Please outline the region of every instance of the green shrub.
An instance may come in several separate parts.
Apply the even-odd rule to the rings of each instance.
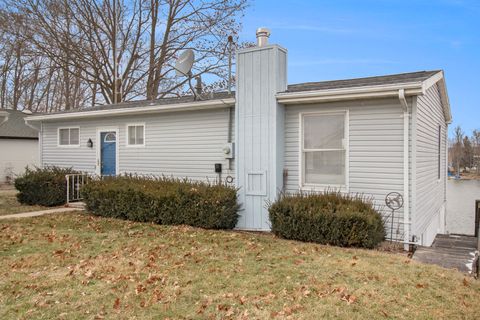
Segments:
[[[204,183],[163,177],[159,178],[130,176],[123,176],[92,181],[87,185],[83,187],[82,192],[87,209],[95,215],[145,222],[153,222],[158,224],[173,225],[185,224],[197,227],[212,229],[231,229],[235,227],[238,217],[237,194],[236,189],[223,185],[211,185]]]
[[[350,246],[372,248],[379,244],[385,237],[385,231],[381,215],[375,209],[371,200],[358,196],[344,195],[338,192],[329,191],[322,194],[304,194],[282,195],[279,200],[269,206],[269,212],[273,233],[284,238],[290,239],[345,247]]]
[[[66,203],[66,184],[65,175],[79,172],[70,169],[66,169],[57,167],[35,168],[33,170],[27,167],[25,172],[15,179],[15,187],[19,192],[16,197],[20,203],[30,205],[55,206],[61,205]]]

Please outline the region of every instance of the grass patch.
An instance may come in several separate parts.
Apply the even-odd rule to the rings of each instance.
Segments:
[[[0,216],[5,215],[25,212],[29,212],[33,211],[51,209],[42,206],[34,205],[32,206],[28,205],[24,205],[18,202],[16,196],[18,192],[15,190],[0,190]]]
[[[183,226],[165,226],[103,218],[70,213],[18,220],[0,221],[0,319],[20,318],[65,319],[101,318],[114,319],[204,318],[221,319],[314,319],[331,318],[360,319],[370,318],[431,319],[449,318],[476,319],[480,313],[480,284],[458,272],[413,262],[402,255],[359,249],[347,249],[279,239],[272,235],[197,229]]]

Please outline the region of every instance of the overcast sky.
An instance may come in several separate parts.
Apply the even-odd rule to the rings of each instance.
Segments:
[[[288,49],[289,59],[288,73],[289,83],[338,79],[437,69],[443,69],[445,72],[454,121],[450,128],[451,133],[454,126],[460,125],[469,135],[474,128],[480,129],[480,0],[318,0],[291,0],[287,1],[271,0],[255,0],[246,13],[241,39],[255,41],[255,29],[260,26],[267,26],[272,30],[271,42],[280,44]]]

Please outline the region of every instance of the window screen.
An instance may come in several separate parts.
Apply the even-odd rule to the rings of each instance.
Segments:
[[[127,139],[128,145],[144,145],[144,125],[129,125],[127,131],[128,137]]]
[[[345,179],[346,169],[345,162],[346,155],[345,144],[345,113],[339,114],[315,114],[303,116],[303,140],[302,153],[303,161],[302,165],[303,181],[303,185],[345,185]]]
[[[60,129],[59,130],[59,145],[65,145],[63,146],[73,145],[78,146],[79,144],[79,128],[62,128]]]

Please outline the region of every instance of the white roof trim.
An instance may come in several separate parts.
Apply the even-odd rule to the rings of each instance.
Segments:
[[[444,115],[446,123],[450,124],[452,121],[451,109],[447,90],[446,85],[445,79],[443,71],[440,71],[428,79],[424,81],[423,86],[424,95],[430,87],[436,84],[438,84],[439,91],[444,111]]]
[[[329,89],[308,91],[292,92],[283,92],[276,95],[277,101],[282,104],[289,105],[328,102],[360,99],[379,98],[398,98],[398,92],[403,89],[405,96],[410,96],[423,95],[432,86],[438,83],[438,85],[442,101],[446,123],[451,123],[452,119],[450,105],[444,75],[442,70],[429,78],[423,81],[403,83],[404,84],[382,85],[366,86],[335,89]]]
[[[278,102],[284,104],[292,104],[309,103],[346,100],[359,99],[375,98],[398,97],[398,91],[404,88],[406,96],[418,95],[423,93],[422,82],[412,82],[403,84],[385,85],[365,86],[348,88],[336,89],[316,90],[312,91],[290,92],[280,93],[276,95]]]
[[[73,119],[97,117],[105,116],[126,115],[136,114],[157,113],[166,112],[185,111],[200,110],[232,106],[236,103],[234,98],[227,98],[225,99],[220,99],[173,104],[155,105],[139,107],[128,107],[116,109],[111,109],[87,111],[41,115],[37,116],[30,116],[25,118],[25,122],[45,121],[52,120]]]

